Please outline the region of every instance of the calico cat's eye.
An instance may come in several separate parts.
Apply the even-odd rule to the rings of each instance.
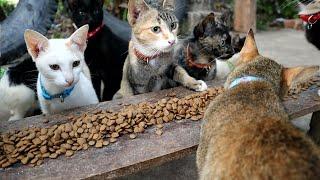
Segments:
[[[152,32],[156,33],[160,33],[161,32],[161,28],[158,26],[154,26],[156,27],[152,27]]]
[[[221,46],[225,46],[226,42],[227,41],[223,40],[221,42]]]
[[[73,68],[78,67],[80,65],[80,61],[74,61],[73,64]]]
[[[175,30],[177,28],[177,24],[178,23],[175,22],[171,23],[170,27],[171,25],[171,30]]]
[[[87,13],[81,11],[80,10],[79,15],[83,16]]]
[[[49,65],[49,66],[51,69],[56,71],[60,69],[60,66],[57,64],[51,64],[53,65]]]

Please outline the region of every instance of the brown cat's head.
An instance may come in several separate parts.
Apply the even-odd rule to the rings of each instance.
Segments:
[[[132,42],[134,47],[142,53],[146,55],[151,55],[156,53],[167,52],[171,51],[178,40],[177,38],[178,28],[178,20],[173,13],[174,7],[174,0],[163,0],[161,7],[157,9],[153,8],[147,4],[144,0],[129,0],[128,7],[128,21],[132,28]]]
[[[272,84],[276,92],[281,96],[286,95],[289,89],[307,80],[316,75],[319,71],[319,66],[313,66],[303,67],[285,68],[279,64],[275,61],[268,58],[260,55],[255,41],[254,35],[252,30],[250,30],[247,36],[244,47],[242,48],[235,70],[229,75],[225,85],[228,89],[232,83],[236,80],[243,77],[253,77],[258,79],[262,79]]]

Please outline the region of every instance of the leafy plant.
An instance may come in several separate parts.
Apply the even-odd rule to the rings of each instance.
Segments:
[[[15,5],[11,3],[7,0],[0,0],[0,11],[1,9],[4,13],[6,17],[7,16],[14,10],[15,6]]]
[[[257,0],[257,28],[263,30],[264,30],[268,28],[270,23],[277,18],[293,18],[297,17],[298,10],[296,6],[296,3],[292,3],[292,1],[284,0]]]

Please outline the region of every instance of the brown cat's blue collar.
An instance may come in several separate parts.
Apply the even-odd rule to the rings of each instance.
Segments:
[[[101,31],[101,30],[104,25],[102,22],[101,25],[97,27],[97,28],[92,31],[89,32],[87,36],[87,39],[89,39],[93,37],[100,31]]]

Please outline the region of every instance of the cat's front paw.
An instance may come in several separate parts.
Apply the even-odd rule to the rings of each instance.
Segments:
[[[202,80],[198,80],[196,84],[194,84],[194,87],[192,89],[198,92],[201,92],[207,90],[208,88],[207,84],[203,81]]]
[[[318,96],[320,96],[320,90],[318,90]]]
[[[114,100],[123,99],[123,95],[119,92],[118,92],[113,96],[112,100]]]

